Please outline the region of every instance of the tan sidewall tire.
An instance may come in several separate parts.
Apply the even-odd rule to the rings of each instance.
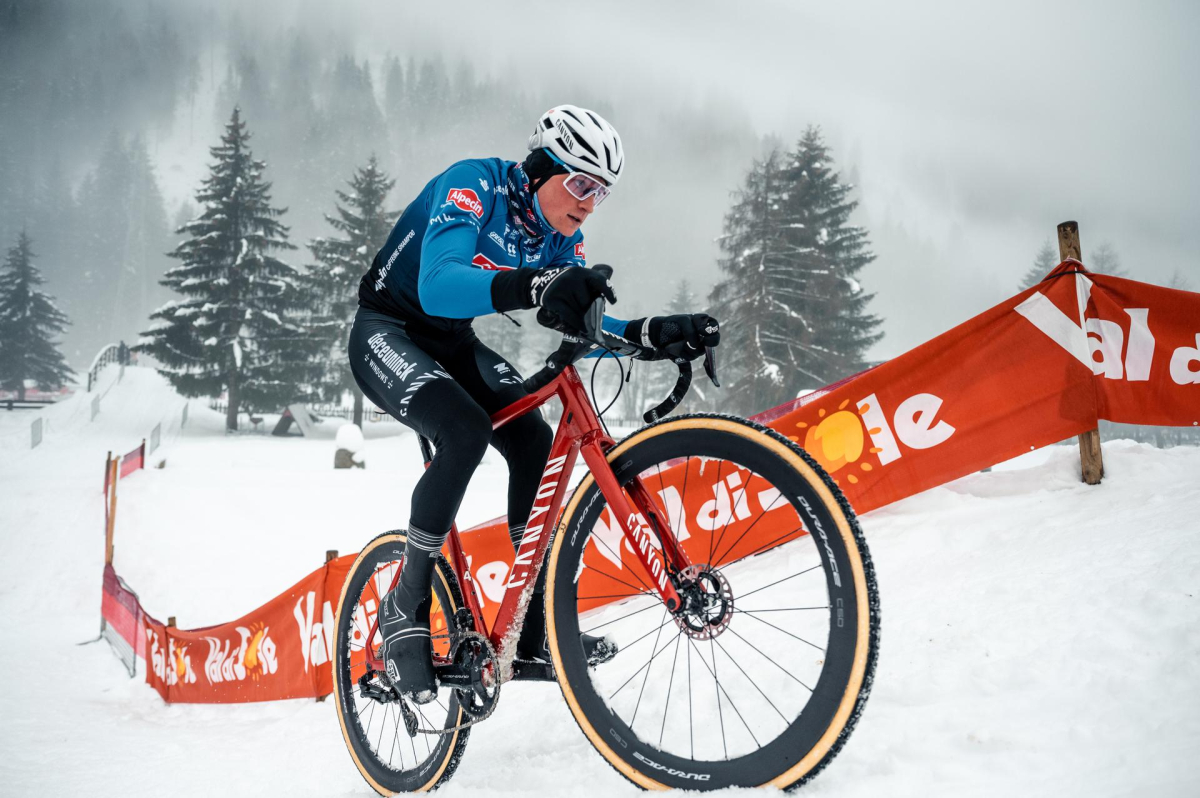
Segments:
[[[335,699],[339,723],[346,746],[361,775],[380,795],[390,796],[399,794],[379,784],[369,773],[361,761],[350,736],[340,697],[342,689],[342,675],[337,652],[342,644],[340,634],[335,642],[335,655],[331,665],[333,670]],[[347,592],[355,574],[366,558],[379,546],[406,542],[406,536],[401,533],[379,535],[362,550],[347,574],[338,603],[338,614],[335,620],[335,633],[341,626],[341,614],[344,608]],[[455,731],[444,759],[438,766],[429,780],[412,792],[428,791],[436,786],[454,756],[458,743],[459,731]],[[455,594],[440,567],[436,567],[435,572],[441,580],[446,594],[454,602]],[[455,724],[463,721],[463,711],[460,707]],[[451,612],[458,610],[455,606],[449,608]]]
[[[858,624],[856,649],[848,683],[832,722],[814,747],[794,766],[758,785],[785,789],[797,783],[817,767],[833,748],[851,716],[859,699],[868,665],[871,621],[866,574],[855,535],[840,505],[824,479],[795,451],[783,442],[743,422],[713,417],[682,417],[644,428],[623,441],[607,455],[610,463],[633,447],[656,436],[691,428],[717,430],[746,438],[765,447],[794,467],[821,498],[836,523],[850,561],[856,595]],[[590,723],[565,676],[555,626],[555,612],[546,612],[548,640],[560,688],[578,724],[593,745],[610,764],[632,782],[646,789],[672,789],[632,766],[614,750]],[[588,473],[575,490],[558,526],[547,565],[549,570],[546,589],[548,607],[553,607],[559,559],[569,527],[578,509],[580,501],[594,482],[592,475]]]

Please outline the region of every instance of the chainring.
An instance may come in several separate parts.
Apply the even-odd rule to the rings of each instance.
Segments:
[[[498,702],[500,693],[499,666],[495,649],[487,638],[476,632],[470,631],[454,635],[451,660],[458,665],[467,667],[472,677],[471,683],[462,687],[452,686],[462,709],[471,719],[457,725],[440,729],[412,727],[405,721],[412,737],[416,733],[442,735],[451,734],[479,723],[491,716]]]

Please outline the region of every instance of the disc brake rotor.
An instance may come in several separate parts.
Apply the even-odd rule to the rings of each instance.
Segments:
[[[694,639],[704,640],[719,637],[728,626],[734,611],[734,597],[728,581],[723,574],[704,564],[691,565],[678,574],[681,587],[678,591],[682,599],[680,610],[674,616],[677,624],[683,633]]]

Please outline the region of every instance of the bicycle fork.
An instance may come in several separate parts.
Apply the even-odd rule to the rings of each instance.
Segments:
[[[669,611],[676,612],[681,607],[681,600],[671,577],[692,565],[649,492],[636,475],[625,489],[619,483],[598,442],[586,441],[581,448],[581,453],[606,500],[614,521],[619,525],[626,540]],[[656,551],[653,542],[655,535],[660,542],[661,558]]]

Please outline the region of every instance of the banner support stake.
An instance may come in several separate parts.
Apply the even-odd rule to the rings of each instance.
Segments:
[[[1079,434],[1078,438],[1081,465],[1082,479],[1086,484],[1095,485],[1100,483],[1103,475],[1103,464],[1099,432],[1097,428]],[[1077,221],[1066,221],[1057,225],[1057,232],[1060,256],[1060,260],[1071,258],[1082,262],[1079,229]]]

